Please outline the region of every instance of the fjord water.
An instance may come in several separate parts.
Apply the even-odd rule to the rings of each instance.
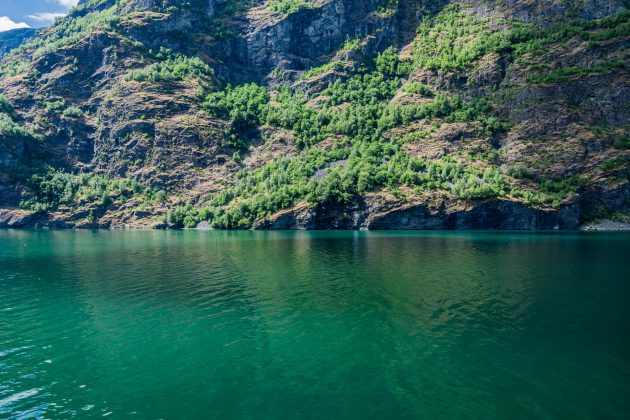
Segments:
[[[58,418],[111,416],[115,418],[520,418],[620,418],[630,416],[630,278],[628,271],[629,234],[487,233],[237,232],[31,231],[0,230],[0,418],[27,416]]]

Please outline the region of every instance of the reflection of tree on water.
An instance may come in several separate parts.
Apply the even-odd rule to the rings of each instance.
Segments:
[[[61,413],[49,404],[63,402],[65,409],[79,410],[94,405],[92,413],[114,412],[133,407],[140,414],[176,417],[183,411],[193,416],[252,417],[308,416],[315,412],[324,417],[384,417],[393,412],[410,417],[462,416],[470,412],[509,414],[520,401],[504,395],[528,395],[542,405],[552,403],[558,389],[566,391],[569,383],[594,381],[594,373],[623,372],[624,356],[601,360],[591,356],[623,347],[623,342],[612,342],[624,313],[619,285],[604,288],[594,279],[611,277],[619,270],[620,252],[627,248],[602,242],[551,235],[440,233],[280,232],[27,232],[6,239],[20,244],[0,253],[0,272],[21,275],[11,294],[21,291],[35,298],[21,320],[0,312],[0,320],[13,319],[11,336],[28,341],[34,346],[23,354],[53,363],[37,365],[35,378],[21,382],[19,390],[41,388],[28,404],[49,403],[48,414]],[[18,352],[10,356],[16,365],[32,363]],[[620,390],[598,382],[613,398]],[[595,343],[584,344],[584,337],[593,337]],[[32,247],[28,253],[20,251],[25,244]],[[592,264],[594,256],[607,264]],[[12,296],[3,288],[0,297]]]

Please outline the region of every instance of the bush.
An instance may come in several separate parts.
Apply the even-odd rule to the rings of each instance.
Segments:
[[[196,57],[187,57],[178,55],[176,56],[147,66],[141,69],[136,69],[132,70],[125,75],[125,80],[130,81],[172,82],[181,81],[191,77],[197,77],[205,80],[210,78],[214,74],[212,69],[200,59]]]
[[[4,113],[0,113],[0,140],[33,140],[36,138],[32,133],[13,121],[13,120],[9,115]]]
[[[630,149],[630,136],[626,135],[619,135],[614,138],[613,145],[614,148],[622,150],[626,150]]]
[[[304,0],[271,0],[269,3],[269,7],[273,12],[283,14],[291,14],[300,11],[300,10],[313,7],[313,6]]]
[[[5,95],[1,94],[0,95],[0,113],[12,113],[13,111],[13,106],[10,101]]]
[[[65,107],[65,100],[58,100],[56,101],[45,101],[43,105],[44,105],[45,112],[50,115],[54,115],[63,112],[63,111]]]
[[[430,98],[434,97],[434,92],[426,85],[422,83],[418,82],[413,82],[403,85],[403,91],[407,93],[414,94],[418,94]]]
[[[80,118],[84,116],[84,115],[83,111],[79,108],[74,106],[72,106],[65,109],[62,114],[65,117],[76,118]]]
[[[94,203],[106,208],[113,204],[114,198],[119,196],[128,197],[135,196],[148,198],[153,195],[151,191],[134,180],[126,179],[112,179],[96,174],[82,174],[78,175],[65,172],[48,167],[44,167],[36,170],[27,178],[26,183],[33,193],[33,197],[20,203],[21,208],[42,212],[56,209],[60,205],[76,206],[80,203]]]

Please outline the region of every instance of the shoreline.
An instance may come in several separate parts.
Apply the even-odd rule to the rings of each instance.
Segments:
[[[473,207],[451,212],[431,212],[424,206],[406,206],[377,213],[364,208],[353,209],[355,213],[345,213],[337,208],[297,208],[277,214],[269,218],[241,228],[214,228],[207,222],[201,221],[194,227],[182,227],[168,224],[156,217],[117,219],[111,216],[104,220],[94,221],[41,213],[35,213],[19,209],[0,209],[0,228],[17,229],[87,229],[126,230],[191,230],[204,231],[213,230],[292,231],[323,231],[328,230],[351,231],[533,231],[614,232],[630,232],[630,223],[603,218],[596,221],[580,222],[579,212],[572,206],[553,211],[530,208],[521,204],[497,200],[483,203]]]
[[[228,232],[242,232],[246,231],[255,232],[329,232],[333,231],[348,232],[466,232],[501,232],[524,233],[595,233],[599,232],[606,233],[626,233],[630,232],[630,224],[627,223],[605,220],[583,225],[578,228],[564,229],[499,229],[495,228],[445,229],[408,229],[402,228],[398,229],[394,228],[390,229],[346,229],[342,228],[332,229],[245,229],[185,228],[128,226],[89,226],[85,225],[75,226],[58,226],[24,225],[18,226],[0,225],[0,230],[53,230],[57,231],[74,230],[124,231],[182,231],[209,232],[213,231]]]

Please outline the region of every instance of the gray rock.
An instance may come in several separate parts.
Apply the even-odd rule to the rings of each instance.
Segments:
[[[630,231],[630,223],[626,223],[617,221],[607,220],[600,220],[600,221],[589,223],[581,227],[581,230],[588,231]]]

